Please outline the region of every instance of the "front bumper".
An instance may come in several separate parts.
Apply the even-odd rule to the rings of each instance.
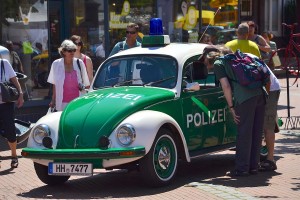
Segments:
[[[22,149],[21,155],[26,158],[37,159],[51,159],[49,160],[61,159],[105,159],[132,158],[144,156],[146,151],[145,152],[145,147],[141,146],[136,146],[138,147],[116,148],[109,148],[104,150],[96,148],[84,149],[46,149],[26,148]]]

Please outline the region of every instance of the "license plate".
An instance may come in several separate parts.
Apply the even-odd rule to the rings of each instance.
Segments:
[[[52,162],[48,164],[48,174],[51,175],[72,175],[85,176],[89,176],[93,175],[93,167],[92,163],[54,163]]]

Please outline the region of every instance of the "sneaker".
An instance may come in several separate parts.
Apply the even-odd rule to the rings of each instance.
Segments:
[[[277,170],[277,166],[275,161],[266,160],[262,162],[261,161],[259,171],[273,171]]]
[[[18,166],[18,158],[17,157],[13,157],[11,161],[11,168],[17,168]]]

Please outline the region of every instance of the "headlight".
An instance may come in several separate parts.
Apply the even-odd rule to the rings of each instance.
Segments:
[[[50,136],[50,130],[48,126],[43,124],[41,124],[37,126],[33,129],[32,133],[34,141],[39,144],[42,144],[42,141],[44,137]]]
[[[132,125],[128,124],[125,124],[121,126],[117,131],[117,138],[122,145],[127,146],[131,144],[135,139],[136,134],[135,131],[134,127]]]

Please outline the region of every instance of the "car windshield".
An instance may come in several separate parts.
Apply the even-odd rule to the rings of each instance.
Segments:
[[[129,86],[136,85],[157,87],[168,88],[173,88],[176,86],[177,76],[177,62],[174,58],[166,56],[148,55],[135,55],[133,56],[119,57],[109,60],[103,64],[97,74],[93,85],[93,89],[97,89],[106,87]]]

